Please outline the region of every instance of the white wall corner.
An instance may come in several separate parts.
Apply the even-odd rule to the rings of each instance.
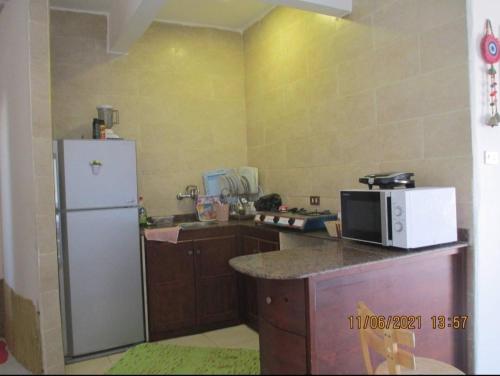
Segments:
[[[331,16],[340,17],[344,17],[352,13],[352,0],[263,0],[266,2],[278,5],[296,8],[304,10],[323,14]]]
[[[473,349],[474,353],[473,368],[468,371],[475,374],[500,374],[500,363],[498,362],[500,329],[497,314],[500,310],[500,302],[498,290],[500,279],[498,268],[500,264],[500,232],[498,231],[500,199],[497,188],[500,183],[500,170],[498,165],[488,165],[484,163],[484,151],[500,152],[500,127],[493,128],[486,126],[485,119],[490,116],[487,98],[489,86],[486,72],[488,68],[481,55],[480,43],[484,33],[486,19],[490,19],[496,36],[500,35],[500,2],[488,0],[466,0],[466,11],[468,34],[471,131],[473,162],[473,207],[474,279],[473,294],[474,303],[473,312]]]
[[[165,4],[167,0],[113,0],[108,20],[108,52],[118,54],[126,54],[135,41],[140,38],[155,19],[159,11]]]

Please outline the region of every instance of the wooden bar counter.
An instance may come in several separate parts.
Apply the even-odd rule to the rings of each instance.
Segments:
[[[258,285],[259,329],[261,361],[261,373],[266,374],[354,374],[365,373],[358,332],[358,322],[356,318],[356,303],[363,300],[376,314],[383,316],[376,325],[387,323],[389,316],[415,332],[416,338],[415,354],[447,362],[462,370],[466,370],[466,329],[453,329],[453,316],[465,316],[465,254],[468,244],[460,242],[412,251],[392,249],[346,241],[333,241],[327,246],[313,249],[308,247],[242,256],[231,259],[229,264],[237,271],[257,279]],[[445,329],[433,328],[432,316],[444,316]],[[382,359],[375,359],[377,364]]]

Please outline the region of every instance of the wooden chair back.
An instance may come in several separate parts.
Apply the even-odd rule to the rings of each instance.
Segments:
[[[365,366],[368,374],[373,375],[374,371],[371,359],[370,349],[382,356],[386,359],[388,368],[389,374],[401,374],[401,366],[410,369],[416,369],[415,355],[405,350],[399,348],[399,344],[411,348],[415,348],[415,336],[413,332],[405,329],[381,328],[370,324],[376,324],[374,319],[369,319],[372,317],[378,317],[362,302],[358,302],[357,309],[360,319],[359,328],[361,347]]]

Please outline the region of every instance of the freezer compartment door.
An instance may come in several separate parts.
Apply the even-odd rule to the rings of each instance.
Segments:
[[[68,355],[74,357],[145,341],[144,326],[139,229],[137,208],[112,209],[69,212],[64,214],[66,244],[64,253],[66,305],[68,340]]]
[[[63,209],[69,210],[133,206],[137,205],[137,187],[135,142],[131,141],[71,140],[64,140],[59,150],[63,159],[59,163],[62,167],[60,173],[62,184],[61,188]]]

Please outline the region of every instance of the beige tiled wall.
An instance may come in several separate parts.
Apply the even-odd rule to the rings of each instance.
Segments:
[[[192,200],[177,201],[174,196],[189,184],[202,186],[201,172],[208,169],[247,165],[243,45],[241,34],[211,29],[194,28],[154,23],[125,56],[106,54],[106,17],[59,11],[51,11],[52,82],[52,107],[55,138],[90,138],[92,117],[96,117],[96,104],[111,104],[120,110],[120,124],[114,128],[119,135],[137,141],[140,192],[144,197],[149,214],[157,215],[194,211]]]
[[[36,231],[39,274],[39,302],[41,341],[42,345],[43,367],[46,374],[64,373],[64,366],[58,283],[58,273],[54,209],[54,183],[52,161],[52,134],[50,65],[49,7],[48,0],[30,0],[30,46],[31,62],[30,66],[31,92],[31,104],[33,135],[33,159],[35,175],[36,201]]]
[[[278,8],[244,33],[247,114],[248,163],[259,168],[265,190],[280,192],[292,206],[308,207],[308,195],[321,195],[323,209],[339,209],[338,190],[360,187],[356,179],[367,173],[395,170],[416,172],[417,185],[449,185],[457,187],[459,226],[471,227],[472,176],[465,8],[465,0],[353,0],[353,14],[343,20],[286,8]]]

